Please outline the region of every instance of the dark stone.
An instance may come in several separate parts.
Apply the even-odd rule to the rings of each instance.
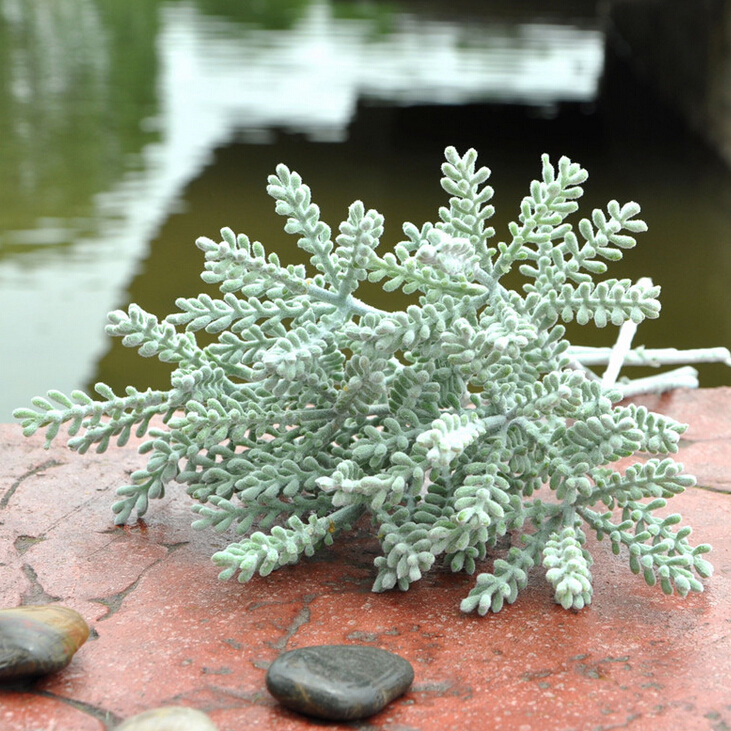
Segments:
[[[287,707],[303,714],[330,720],[352,720],[370,716],[381,710],[392,700],[406,691],[413,681],[414,673],[411,664],[402,657],[378,648],[353,645],[325,645],[301,648],[281,654],[270,666],[266,676],[267,687],[271,694]]]
[[[12,680],[42,675],[58,671],[68,665],[74,654],[89,636],[89,628],[84,619],[76,611],[60,605],[20,606],[19,608],[0,609],[0,681]]]

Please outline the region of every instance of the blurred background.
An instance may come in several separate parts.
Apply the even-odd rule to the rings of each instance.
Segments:
[[[203,258],[193,241],[201,234],[217,239],[223,225],[258,239],[286,263],[305,261],[265,192],[267,177],[280,161],[301,173],[334,233],[353,199],[360,199],[387,217],[382,251],[402,239],[402,221],[434,221],[447,198],[438,184],[445,145],[478,149],[480,163],[492,169],[497,239],[504,239],[532,179],[540,176],[540,154],[566,155],[589,170],[582,215],[612,199],[639,201],[650,230],[606,276],[651,278],[663,287],[661,319],[642,323],[634,343],[656,347],[731,346],[731,14],[728,0],[504,0],[500,1],[189,0],[0,0],[0,422],[12,421],[11,411],[50,389],[89,389],[101,379],[120,392],[126,386],[166,388],[170,367],[140,356],[104,334],[107,313],[135,302],[161,317],[175,310],[175,297],[217,292],[200,281]],[[612,344],[617,330],[589,327],[571,331],[576,344]],[[701,386],[731,384],[731,370],[720,365],[701,366]],[[363,297],[387,310],[404,304],[370,286]]]

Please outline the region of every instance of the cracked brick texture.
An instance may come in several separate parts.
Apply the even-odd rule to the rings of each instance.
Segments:
[[[608,544],[588,538],[594,558],[594,601],[588,609],[572,614],[556,606],[538,568],[516,603],[488,617],[460,614],[459,601],[469,592],[475,578],[435,568],[407,592],[370,593],[378,544],[365,525],[313,558],[245,584],[219,581],[209,556],[233,537],[191,529],[190,501],[181,487],[173,486],[164,499],[152,502],[144,522],[115,528],[111,512],[114,493],[145,460],[132,446],[81,456],[59,445],[44,451],[42,437],[23,438],[18,425],[0,425],[3,470],[0,479],[0,607],[60,602],[81,612],[93,634],[65,670],[34,682],[0,688],[0,731],[104,731],[129,716],[159,705],[186,704],[208,713],[221,731],[262,728],[295,731],[320,725],[279,707],[264,688],[267,665],[282,651],[313,644],[354,643],[373,645],[399,653],[413,663],[416,678],[411,689],[376,716],[354,724],[326,723],[329,729],[408,731],[502,729],[557,731],[616,728],[705,730],[731,728],[731,613],[731,542],[728,527],[731,522],[731,388],[722,388],[643,397],[635,401],[690,424],[677,459],[698,478],[700,485],[669,501],[668,512],[679,512],[694,529],[692,541],[712,543],[715,573],[700,596],[667,597],[628,571],[626,557],[613,557]]]

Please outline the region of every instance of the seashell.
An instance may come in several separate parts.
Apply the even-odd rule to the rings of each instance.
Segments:
[[[68,665],[75,653],[89,636],[89,627],[78,612],[60,605],[43,605],[39,606],[24,606],[0,610],[0,681],[47,674],[57,671]]]
[[[198,710],[182,706],[169,706],[149,710],[129,718],[116,728],[116,731],[217,731],[217,728],[206,714]]]

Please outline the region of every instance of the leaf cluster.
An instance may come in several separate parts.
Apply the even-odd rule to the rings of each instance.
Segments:
[[[176,301],[177,311],[161,321],[135,305],[110,314],[107,332],[141,353],[175,364],[170,390],[117,393],[98,383],[99,401],[75,390],[69,397],[54,390],[15,413],[27,435],[44,429],[48,445],[67,423],[72,449],[104,451],[114,437],[123,446],[132,431],[151,436],[140,449],[149,460],[119,492],[113,508],[118,524],[141,515],[172,481],[182,483],[196,502],[194,528],[231,533],[234,541],[213,556],[223,578],[263,575],[313,554],[368,515],[383,551],[375,560],[374,591],[409,587],[440,561],[450,571],[480,572],[461,609],[486,614],[515,601],[534,567],[542,566],[559,605],[578,610],[591,602],[593,590],[586,531],[609,540],[613,552],[626,555],[631,570],[669,594],[703,590],[699,578],[711,575],[704,544],[692,548],[678,515],[657,517],[668,499],[694,483],[668,455],[675,452],[684,426],[639,406],[619,404],[620,395],[572,360],[563,322],[614,326],[658,316],[658,287],[621,279],[594,280],[636,243],[633,235],[646,229],[637,204],[612,202],[575,221],[587,172],[564,156],[555,167],[544,155],[541,178],[532,182],[505,241],[493,241],[490,170],[477,166],[474,149],[461,156],[452,147],[446,149],[441,186],[450,198],[435,223],[403,224],[404,239],[379,256],[384,217],[356,200],[335,237],[298,174],[279,164],[267,187],[286,228],[309,255],[311,268],[283,264],[261,244],[223,228],[219,242],[203,237],[196,242],[205,255],[204,281],[220,286],[220,300],[206,295]],[[418,302],[397,313],[379,309],[355,296],[365,280],[418,296]],[[507,289],[500,280],[516,266],[524,281],[520,291]],[[620,473],[612,463],[636,453],[643,458]],[[195,337],[202,330],[218,338],[202,348]],[[161,417],[165,428],[148,429],[155,416]],[[492,551],[491,569],[482,564]]]

